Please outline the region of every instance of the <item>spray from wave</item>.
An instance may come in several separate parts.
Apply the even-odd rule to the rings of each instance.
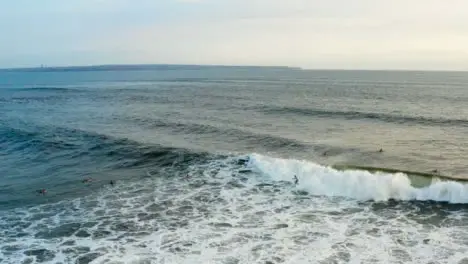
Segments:
[[[418,188],[412,186],[410,178],[406,175],[402,173],[391,174],[389,173],[375,173],[359,170],[340,171],[329,167],[319,165],[308,161],[292,160],[269,157],[258,154],[251,154],[248,166],[255,171],[275,181],[291,181],[296,174],[299,180],[298,188],[307,191],[310,195],[338,196],[361,200],[372,200],[377,201],[400,200],[407,201],[411,200],[447,202],[452,203],[468,203],[468,185],[459,182],[451,181],[438,181],[434,179],[428,187]]]
[[[459,183],[433,183],[428,188],[418,189],[411,186],[408,178],[402,174],[375,174],[359,171],[342,172],[310,162],[275,158],[252,153],[247,163],[238,156],[204,161],[187,166],[187,174],[177,175],[180,169],[172,166],[146,173],[148,177],[118,182],[115,186],[108,186],[80,198],[26,208],[18,208],[6,211],[0,217],[0,263],[45,263],[49,262],[76,263],[288,263],[310,263],[311,261],[328,263],[351,262],[358,263],[369,262],[388,263],[393,261],[430,260],[447,260],[455,264],[464,257],[451,251],[467,252],[463,239],[466,233],[462,210],[448,206],[443,210],[426,202],[381,206],[377,203],[362,203],[356,200],[386,200],[391,199],[448,200],[455,202],[466,202],[466,197],[456,196],[457,188],[467,188]],[[449,196],[443,196],[437,191],[445,187]],[[300,183],[295,187],[292,180],[295,173]],[[300,194],[297,189],[306,190],[309,195]],[[315,249],[313,255],[307,254],[311,247]],[[429,245],[438,241],[444,244],[436,246]]]

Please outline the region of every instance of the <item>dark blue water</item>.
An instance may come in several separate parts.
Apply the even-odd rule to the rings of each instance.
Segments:
[[[319,165],[348,164],[427,172],[437,169],[441,174],[459,178],[468,177],[466,154],[468,147],[468,73],[454,72],[313,71],[282,68],[191,67],[186,66],[143,69],[3,71],[0,75],[0,255],[0,263],[87,263],[92,260],[98,263],[166,263],[249,263],[281,262],[302,263],[333,263],[357,260],[368,263],[402,261],[436,260],[440,263],[456,263],[464,258],[457,253],[467,249],[466,220],[467,187],[463,183],[428,181],[423,188],[414,188],[406,175],[378,175],[365,172],[338,172]],[[295,255],[294,251],[314,246],[318,256]],[[270,238],[249,237],[244,234],[250,227]],[[236,160],[249,155],[250,161],[245,166]],[[239,247],[238,253],[228,253],[223,247]],[[299,175],[299,185],[295,187],[291,181],[294,174]],[[327,232],[311,231],[308,222]],[[361,258],[357,256],[362,249],[371,253]],[[347,220],[334,217],[335,215],[351,215]],[[47,189],[46,195],[38,193],[39,189]]]

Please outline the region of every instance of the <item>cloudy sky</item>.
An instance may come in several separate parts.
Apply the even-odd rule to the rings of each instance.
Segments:
[[[468,70],[468,1],[464,0],[0,0],[0,67],[79,65],[127,63],[154,63],[272,65],[297,66],[307,68],[371,69],[397,69]]]

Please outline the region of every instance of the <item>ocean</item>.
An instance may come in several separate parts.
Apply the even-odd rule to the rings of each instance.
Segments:
[[[310,70],[282,67],[163,66],[61,68],[0,71],[0,263],[110,263],[188,263],[192,264],[291,263],[468,263],[468,185],[463,180],[468,178],[468,72],[352,71]],[[358,166],[383,169],[363,169]]]

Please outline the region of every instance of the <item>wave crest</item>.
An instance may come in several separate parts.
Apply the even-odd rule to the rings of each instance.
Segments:
[[[299,178],[298,188],[306,191],[313,195],[338,196],[361,200],[385,201],[392,200],[408,200],[433,201],[455,203],[468,203],[468,185],[454,181],[440,181],[433,179],[429,186],[419,188],[412,186],[410,177],[403,173],[373,173],[366,171],[351,170],[345,171],[341,171],[307,161],[275,158],[265,156],[258,154],[251,154],[248,166],[259,173],[267,176],[276,181],[291,181],[295,174]]]

